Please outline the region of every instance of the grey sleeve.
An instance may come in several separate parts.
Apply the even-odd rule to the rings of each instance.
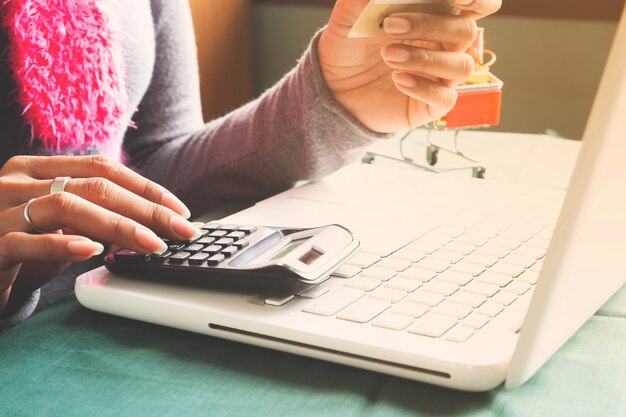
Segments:
[[[183,6],[184,0],[164,2],[160,17],[156,16],[157,62],[151,85],[139,108],[138,129],[127,136],[126,147],[133,163],[140,168],[143,174],[169,188],[185,201],[196,215],[213,206],[235,199],[264,197],[290,187],[298,180],[319,178],[358,158],[363,148],[375,139],[390,136],[375,133],[362,125],[335,101],[327,87],[318,62],[317,47],[318,33],[296,67],[274,86],[257,99],[221,118],[202,126],[201,121],[196,57],[189,9]]]
[[[7,329],[15,326],[26,320],[26,319],[32,315],[36,308],[39,300],[40,290],[36,290],[24,299],[18,301],[10,299],[10,303],[0,316],[0,332]]]

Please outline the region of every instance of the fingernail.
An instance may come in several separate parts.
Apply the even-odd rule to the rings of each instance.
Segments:
[[[388,17],[384,19],[383,25],[384,31],[388,34],[394,35],[398,35],[408,33],[411,29],[411,22],[405,18],[393,17]]]
[[[171,193],[165,192],[162,198],[162,205],[163,205],[173,210],[182,216],[186,219],[188,219],[191,217],[191,213],[184,203]]]
[[[457,5],[466,6],[470,5],[476,0],[456,0],[455,2]]]
[[[135,232],[135,236],[138,243],[149,252],[157,254],[162,254],[166,252],[168,248],[166,244],[155,234],[151,231],[144,228],[138,227]]]
[[[175,215],[170,217],[170,222],[171,226],[174,232],[182,236],[187,239],[191,240],[196,239],[200,237],[201,233],[200,229],[181,217]]]
[[[411,53],[409,49],[401,45],[393,44],[395,45],[388,45],[381,49],[381,56],[386,60],[400,63],[408,61],[411,57]]]
[[[97,242],[88,241],[84,240],[78,240],[76,241],[70,241],[67,246],[68,250],[73,254],[81,256],[96,256],[102,254],[104,251],[104,246]]]
[[[392,78],[394,82],[395,83],[408,88],[412,88],[416,86],[417,82],[413,76],[407,73],[397,72],[396,72],[392,74]]]

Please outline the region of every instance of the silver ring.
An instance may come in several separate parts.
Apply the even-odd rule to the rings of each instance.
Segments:
[[[30,205],[31,207],[32,202],[36,200],[36,198],[33,198],[28,201],[25,206],[23,214],[26,221],[35,233],[40,234],[45,234],[46,232],[42,230],[37,228],[32,222],[29,215]]]
[[[72,177],[56,177],[53,181],[50,190],[50,194],[52,194],[65,191],[65,187],[67,183],[71,178]]]

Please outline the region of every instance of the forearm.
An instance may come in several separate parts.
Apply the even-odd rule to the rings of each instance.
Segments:
[[[318,178],[328,174],[358,157],[362,149],[375,139],[388,136],[374,133],[363,126],[335,101],[327,88],[319,66],[316,50],[318,35],[297,66],[276,85],[256,100],[222,118],[209,123],[193,135],[180,137],[163,144],[140,164],[143,174],[165,185],[180,196],[196,212],[229,200],[244,198],[256,198],[272,194],[288,187],[298,180]]]

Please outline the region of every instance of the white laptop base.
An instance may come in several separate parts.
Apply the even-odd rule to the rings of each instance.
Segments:
[[[319,286],[319,294],[304,294],[280,307],[265,305],[265,298],[286,298],[290,294],[228,294],[204,289],[176,287],[121,278],[102,268],[84,275],[77,280],[76,293],[81,303],[95,310],[351,365],[408,378],[466,390],[486,390],[503,383],[538,273],[565,192],[430,174],[385,166],[353,165],[320,182],[286,192],[224,220],[229,223],[306,226],[338,222],[354,230],[361,239],[362,251],[341,271],[343,278],[333,277]]]
[[[506,381],[507,388],[523,384],[626,280],[626,219],[626,139],[626,14],[625,10],[586,131],[581,155],[539,281],[537,273],[564,196],[562,192],[420,173],[377,166],[350,166],[323,182],[288,191],[227,219],[235,223],[307,227],[339,222],[357,232],[367,254],[359,254],[342,273],[345,278],[330,278],[317,293],[303,294],[279,307],[264,304],[268,296],[280,297],[288,294],[228,294],[204,289],[176,287],[118,277],[101,268],[78,277],[75,289],[79,301],[90,309],[295,353],[440,385],[471,391],[488,390]],[[513,250],[513,256],[498,250]]]

